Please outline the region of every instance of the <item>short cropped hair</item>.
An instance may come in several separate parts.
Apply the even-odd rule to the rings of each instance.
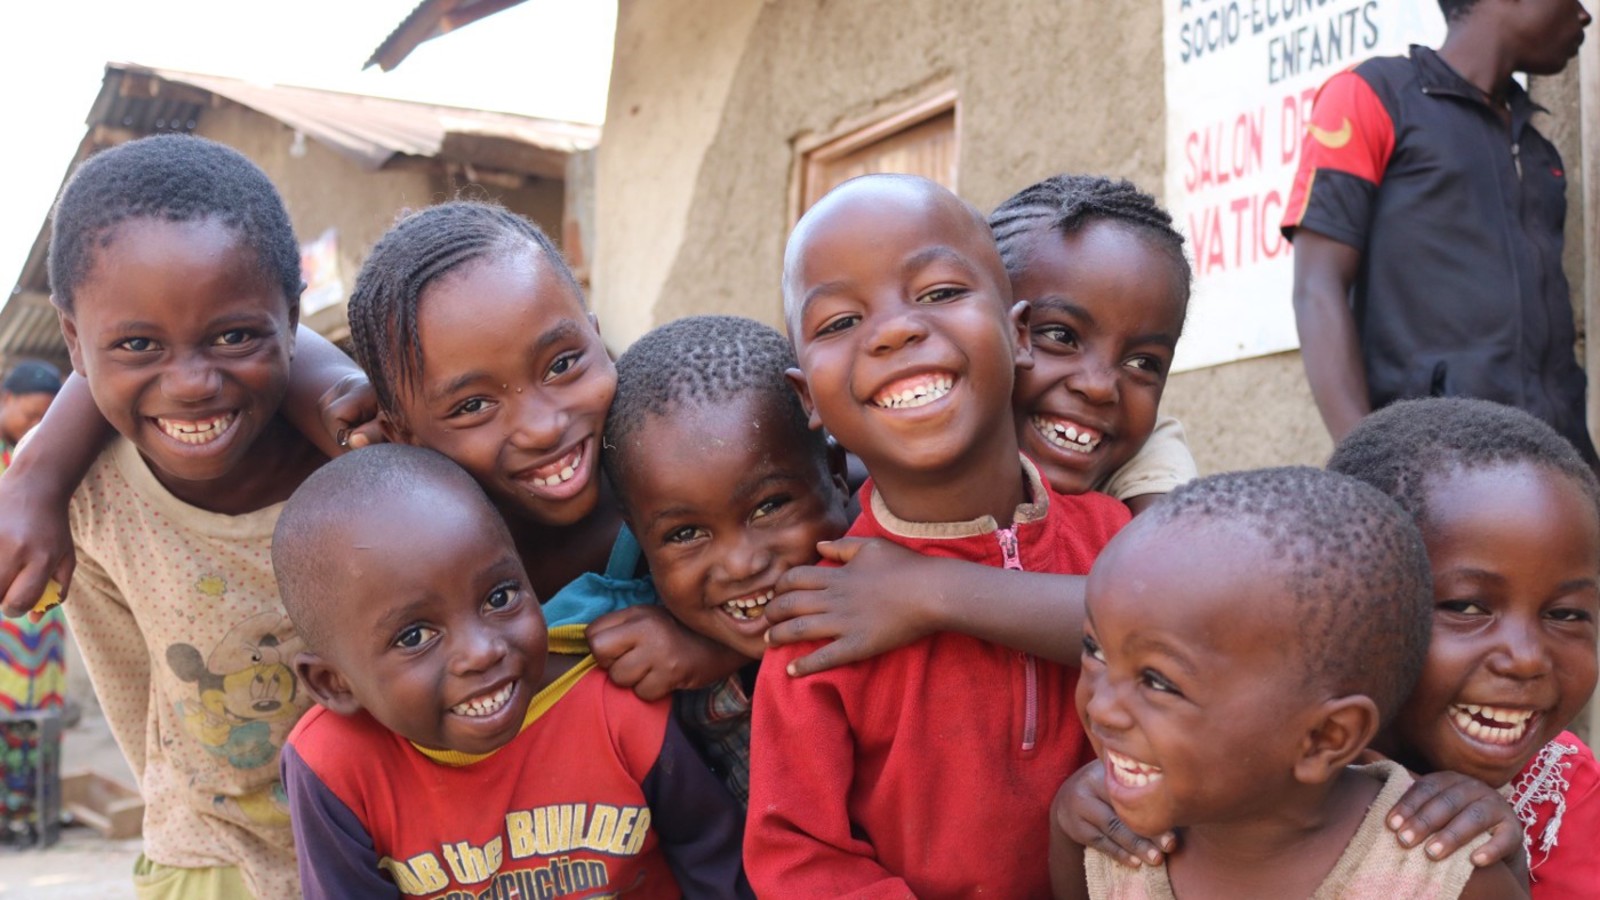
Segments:
[[[1247,531],[1263,540],[1289,591],[1292,608],[1282,614],[1297,623],[1299,654],[1308,688],[1368,696],[1374,701],[1385,724],[1393,717],[1419,678],[1429,645],[1432,610],[1431,574],[1422,538],[1414,522],[1384,494],[1353,478],[1308,467],[1283,467],[1208,476],[1179,488],[1141,515],[1136,527],[1160,527],[1169,523],[1208,520]]]
[[[133,218],[179,223],[213,219],[235,231],[254,254],[262,276],[279,287],[292,308],[303,290],[299,249],[289,216],[279,193],[262,170],[236,150],[206,139],[184,134],[161,134],[135,140],[100,152],[82,163],[69,179],[53,211],[48,266],[53,301],[64,311],[72,313],[76,292],[93,269],[95,252],[111,243],[115,227]]]
[[[1568,478],[1587,497],[1600,517],[1600,482],[1573,446],[1545,422],[1524,411],[1485,400],[1464,398],[1427,398],[1397,402],[1366,417],[1334,450],[1326,467],[1368,483],[1392,498],[1427,531],[1428,527],[1427,481],[1430,477],[1516,464],[1531,464]]]
[[[504,535],[509,546],[512,539],[502,517],[474,479],[459,466],[438,452],[401,444],[379,444],[346,454],[317,469],[297,488],[286,503],[275,527],[271,548],[272,563],[285,610],[309,649],[323,653],[345,586],[331,582],[333,570],[327,563],[340,552],[337,529],[362,518],[391,517],[408,504],[422,513],[453,503],[466,505]]]
[[[756,398],[793,430],[774,439],[801,441],[822,465],[826,465],[828,450],[824,434],[808,428],[808,417],[785,373],[798,365],[791,345],[779,331],[751,319],[724,315],[702,315],[682,318],[656,328],[636,341],[616,362],[617,388],[605,425],[603,462],[615,490],[624,491],[623,476],[638,449],[634,437],[650,416],[682,415],[691,410],[727,404],[742,398]]]
[[[360,270],[348,306],[351,340],[357,361],[368,374],[381,407],[392,416],[400,412],[399,391],[411,386],[420,373],[424,361],[418,333],[418,309],[422,294],[436,280],[473,261],[529,249],[543,257],[582,304],[585,297],[558,249],[532,221],[491,202],[456,200],[406,214],[377,242]]]
[[[1447,21],[1463,16],[1476,4],[1478,0],[1438,0],[1440,8]]]
[[[1191,294],[1192,270],[1185,252],[1185,237],[1174,228],[1170,214],[1157,203],[1155,198],[1130,182],[1089,175],[1060,174],[1031,185],[1000,204],[987,219],[1009,276],[1015,281],[1027,267],[1033,238],[1041,232],[1052,231],[1061,236],[1074,235],[1095,222],[1115,223],[1131,230],[1171,260],[1178,300],[1186,305]]]

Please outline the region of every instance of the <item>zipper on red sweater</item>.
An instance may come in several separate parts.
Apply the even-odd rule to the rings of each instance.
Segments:
[[[1037,742],[1038,718],[1038,692],[1036,659],[1030,654],[1020,654],[1024,669],[1025,714],[1021,746],[1021,751],[1028,752],[1034,750]],[[996,535],[1002,554],[1004,568],[1019,571],[1023,570],[1020,560],[1016,525],[997,530]]]

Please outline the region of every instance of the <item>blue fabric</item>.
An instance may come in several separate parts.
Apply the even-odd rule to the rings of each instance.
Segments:
[[[636,576],[642,557],[640,545],[627,527],[623,526],[618,533],[604,573],[585,573],[562,588],[542,606],[548,629],[571,624],[586,625],[604,614],[632,606],[659,603],[649,575]]]

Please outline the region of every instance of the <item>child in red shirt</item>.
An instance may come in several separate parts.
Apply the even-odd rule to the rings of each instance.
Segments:
[[[905,176],[868,176],[847,182],[812,208],[797,226],[785,256],[785,314],[800,366],[792,376],[814,427],[826,427],[869,471],[853,536],[881,536],[918,552],[1024,570],[1083,575],[1099,549],[1128,518],[1127,509],[1105,495],[1057,495],[1020,454],[1010,401],[1017,368],[1031,364],[1026,304],[1012,306],[1006,273],[982,215],[931,181]],[[1042,822],[1055,786],[1091,755],[1071,702],[1077,671],[963,635],[936,634],[871,660],[799,680],[787,677],[784,665],[816,645],[774,649],[757,682],[746,862],[756,892],[801,896],[1042,896],[1049,890]]]

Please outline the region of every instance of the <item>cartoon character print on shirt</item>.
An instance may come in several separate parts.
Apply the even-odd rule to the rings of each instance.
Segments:
[[[276,764],[278,749],[301,709],[294,701],[299,689],[287,645],[295,635],[288,618],[279,613],[269,612],[252,616],[234,626],[208,654],[188,643],[174,643],[167,648],[166,659],[176,677],[196,686],[196,697],[178,702],[176,710],[185,730],[214,755],[225,759],[236,769],[251,769]]]

